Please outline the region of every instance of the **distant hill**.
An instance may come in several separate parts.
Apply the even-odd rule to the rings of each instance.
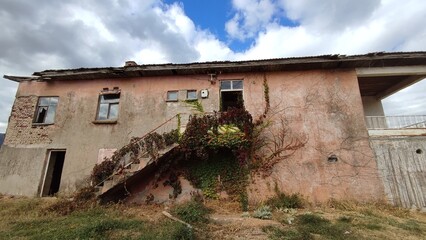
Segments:
[[[0,145],[2,145],[4,140],[5,134],[4,133],[0,133]]]

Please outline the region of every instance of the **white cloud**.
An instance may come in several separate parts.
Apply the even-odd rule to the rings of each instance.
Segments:
[[[270,0],[232,0],[233,6],[237,12],[232,19],[227,22],[225,27],[227,32],[232,38],[236,38],[242,40],[253,37],[258,31],[263,29],[273,18],[276,9],[276,5]]]
[[[171,62],[176,63],[202,61],[257,59],[328,54],[359,54],[377,51],[413,51],[426,50],[426,13],[426,1],[418,0],[358,0],[236,0],[232,1],[233,11],[224,27],[228,34],[229,39],[221,40],[207,29],[201,29],[185,14],[182,3],[167,4],[160,0],[135,1],[125,0],[83,1],[62,1],[42,0],[36,1],[14,0],[3,0],[0,10],[0,23],[2,27],[0,38],[0,74],[29,75],[34,71],[41,71],[45,69],[114,66],[122,66],[126,60],[134,60],[142,64]],[[425,81],[399,94],[397,98],[390,97],[384,101],[385,107],[395,114],[409,108],[400,108],[408,102],[415,107],[412,113],[418,113],[420,109],[425,109],[426,95],[426,85]],[[0,107],[5,110],[0,113],[0,132],[4,129],[16,89],[16,83],[0,79],[2,90],[0,94]],[[228,44],[234,40],[254,42],[245,51],[237,52],[232,50]],[[282,19],[289,19],[295,22],[297,26],[285,26],[280,24]],[[402,105],[400,99],[407,99]]]

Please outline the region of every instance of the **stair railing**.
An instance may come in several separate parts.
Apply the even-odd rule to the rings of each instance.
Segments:
[[[142,156],[147,154],[147,152],[141,150],[144,150],[143,145],[144,139],[148,136],[153,133],[162,131],[162,133],[177,129],[179,132],[181,127],[181,117],[182,113],[178,113],[142,136],[143,137],[136,137],[131,139],[129,144],[126,145],[120,149],[115,152],[113,156],[104,161],[110,161],[114,159],[118,155],[118,159],[114,160],[118,162],[117,166],[121,166],[116,170],[111,175],[107,177],[97,184],[96,183],[95,187],[99,187],[103,185],[107,181],[113,178],[113,176],[123,173],[125,169],[126,169],[138,160],[138,156]],[[137,150],[137,156],[133,155],[133,151],[136,146]],[[174,129],[171,124],[175,125]]]

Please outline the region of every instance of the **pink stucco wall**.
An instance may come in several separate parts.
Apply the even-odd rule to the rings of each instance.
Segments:
[[[270,137],[282,129],[281,122],[292,131],[287,133],[288,141],[296,137],[306,140],[305,146],[295,151],[291,156],[279,160],[269,174],[253,175],[249,190],[251,202],[259,202],[272,195],[275,184],[283,191],[289,193],[300,193],[312,202],[324,202],[331,198],[351,198],[359,200],[381,199],[383,195],[382,185],[379,180],[375,160],[368,142],[368,137],[364,123],[362,103],[355,71],[351,70],[329,71],[304,71],[264,73],[223,74],[218,76],[218,80],[244,79],[244,102],[247,109],[256,119],[265,109],[263,80],[266,78],[270,90],[271,110],[268,118],[271,128],[265,132],[265,137]],[[48,142],[19,142],[40,129],[31,125],[32,118],[18,121],[27,121],[27,128],[19,134],[20,138],[12,134],[17,119],[12,118],[8,128],[5,143],[9,148],[20,148],[37,147],[44,150],[58,148],[67,149],[60,191],[67,192],[72,191],[89,175],[92,168],[97,161],[99,149],[113,149],[125,145],[132,136],[140,136],[147,132],[177,113],[193,111],[184,102],[166,102],[166,94],[168,90],[209,90],[209,99],[199,99],[206,112],[219,110],[219,83],[211,84],[207,75],[179,76],[149,77],[127,79],[106,79],[82,81],[26,82],[20,84],[17,97],[26,96],[59,96],[55,125],[45,126],[43,131],[47,133]],[[119,118],[116,124],[94,124],[100,90],[106,88],[120,87],[121,93],[119,111]],[[41,170],[34,177],[21,185],[27,186],[27,196],[36,191],[43,174]],[[42,151],[33,158],[41,159],[37,164],[45,163],[46,153]],[[329,163],[326,158],[333,153],[339,158],[336,163]],[[21,156],[8,153],[7,158],[14,159],[19,163]],[[269,154],[264,148],[258,151]]]

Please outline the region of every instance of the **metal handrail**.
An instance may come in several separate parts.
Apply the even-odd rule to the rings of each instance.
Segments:
[[[130,144],[141,141],[142,140],[147,136],[152,133],[156,131],[167,124],[168,123],[172,121],[173,119],[178,118],[180,117],[181,113],[178,113],[169,119],[159,125],[141,137],[133,138],[130,143]],[[114,176],[118,174],[123,170],[121,169],[119,169],[109,176],[94,186],[97,187],[98,187],[105,183],[106,181],[110,180]],[[130,161],[130,162],[124,165],[123,168],[124,169],[130,166],[134,163],[134,161]],[[179,127],[178,125],[177,128]]]
[[[367,129],[404,129],[411,128],[409,129],[416,128],[426,128],[426,115],[402,115],[398,116],[366,116],[365,119]]]

